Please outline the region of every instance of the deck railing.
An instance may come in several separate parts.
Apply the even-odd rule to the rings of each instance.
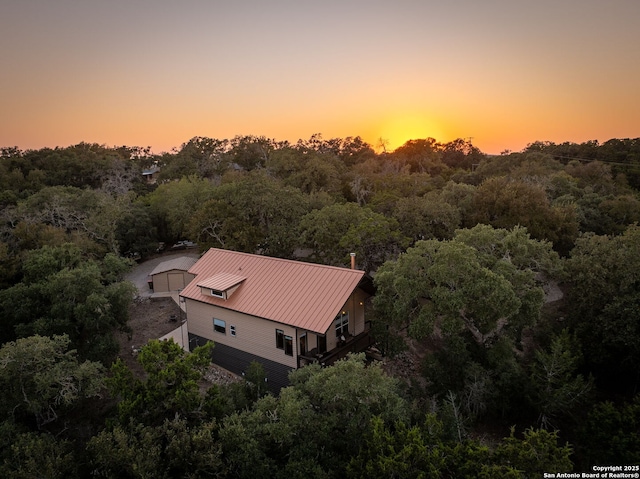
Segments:
[[[300,355],[298,361],[300,366],[316,362],[324,366],[328,366],[345,357],[350,353],[356,353],[361,352],[373,344],[373,340],[369,333],[369,329],[357,335],[349,337],[346,341],[344,345],[339,346],[328,352],[320,355],[310,353],[306,355]]]

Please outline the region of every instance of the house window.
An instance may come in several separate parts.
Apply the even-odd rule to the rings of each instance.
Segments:
[[[284,349],[284,331],[282,330],[276,329],[276,347],[279,349]]]
[[[349,313],[344,311],[337,316],[334,322],[335,326],[336,334],[336,339],[344,335],[348,335]]]
[[[211,289],[211,295],[215,297],[225,299],[224,292]]]
[[[292,337],[290,336],[284,336],[284,350],[286,355],[293,356],[293,344]]]
[[[236,329],[234,325],[231,325],[230,328],[230,335],[234,337],[236,336]]]
[[[213,323],[214,321],[214,331],[224,334],[226,334],[226,322],[222,320],[214,318]]]

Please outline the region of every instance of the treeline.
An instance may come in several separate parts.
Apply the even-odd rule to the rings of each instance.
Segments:
[[[23,151],[5,147],[0,158],[0,316],[0,374],[3,477],[87,477],[246,477],[250,476],[391,477],[535,477],[550,471],[586,470],[592,465],[640,462],[639,346],[640,266],[640,138],[575,144],[533,143],[521,152],[488,157],[465,139],[442,144],[433,139],[412,140],[393,152],[377,153],[360,138],[326,139],[316,135],[293,144],[255,136],[223,140],[195,137],[176,151],[154,156],[148,149],[81,144],[66,148]],[[139,379],[118,361],[114,330],[127,330],[127,307],[134,292],[122,278],[132,263],[126,256],[153,256],[160,241],[169,244],[182,239],[197,241],[202,251],[210,246],[346,266],[350,252],[357,252],[358,266],[373,274],[378,291],[369,312],[379,347],[388,356],[401,355],[407,347],[427,350],[424,361],[405,382],[393,379],[355,357],[328,369],[306,368],[292,375],[292,385],[275,398],[265,392],[260,364],[243,383],[201,391],[198,385],[208,356],[206,351],[186,356],[169,344],[151,343],[138,357],[147,374]],[[157,183],[147,183],[142,171],[157,168]]]

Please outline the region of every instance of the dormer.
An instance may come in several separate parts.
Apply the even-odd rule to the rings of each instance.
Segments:
[[[206,296],[211,296],[225,300],[229,299],[246,278],[238,275],[227,273],[218,273],[203,280],[197,283],[197,286],[201,288],[201,293]]]

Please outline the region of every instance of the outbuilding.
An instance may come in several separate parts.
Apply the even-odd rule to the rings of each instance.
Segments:
[[[148,282],[150,287],[154,293],[171,292],[179,291],[183,289],[195,278],[194,274],[187,272],[196,262],[197,258],[186,256],[181,256],[163,262],[157,265],[152,271],[149,276]]]

